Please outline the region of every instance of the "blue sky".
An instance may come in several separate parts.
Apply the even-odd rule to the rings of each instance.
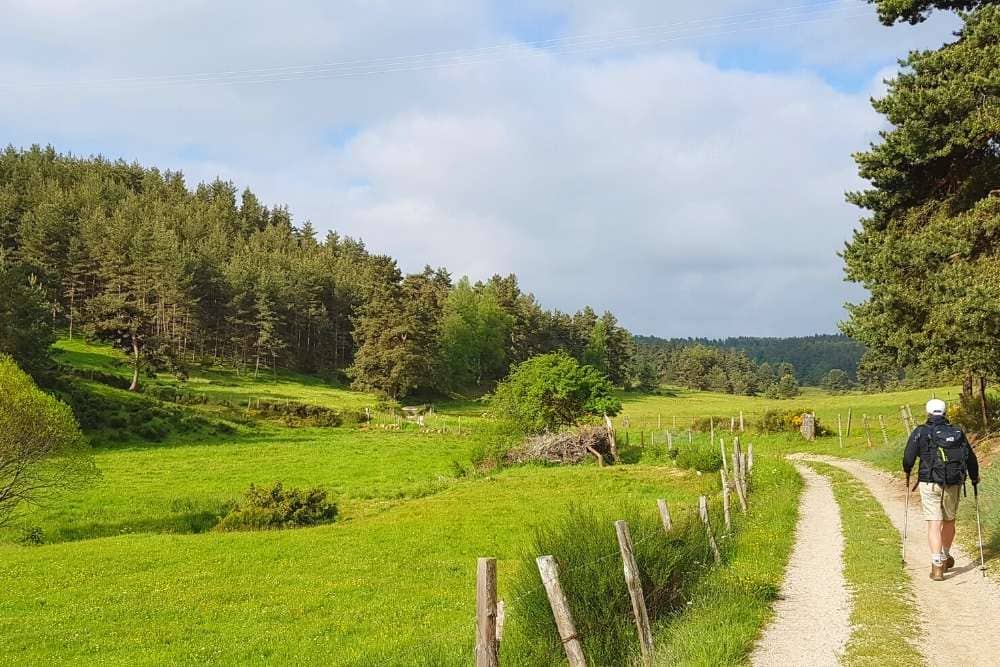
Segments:
[[[864,295],[844,282],[838,252],[856,224],[859,212],[844,204],[843,191],[860,187],[850,155],[873,141],[882,122],[867,102],[908,49],[938,47],[957,23],[943,14],[920,26],[882,27],[870,6],[856,0],[672,2],[645,0],[582,3],[574,0],[373,2],[176,2],[145,5],[118,0],[0,0],[0,90],[10,102],[0,106],[0,141],[16,145],[47,144],[79,154],[97,153],[184,171],[190,183],[220,177],[251,187],[270,203],[287,203],[298,220],[363,238],[372,249],[398,257],[405,271],[438,264],[476,279],[514,271],[546,306],[572,311],[586,304],[614,311],[633,331],[670,336],[785,335],[834,331],[844,302]]]

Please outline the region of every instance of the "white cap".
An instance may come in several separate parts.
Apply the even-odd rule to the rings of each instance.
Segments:
[[[926,404],[926,413],[929,415],[938,415],[943,416],[946,412],[946,404],[943,400],[937,399],[931,399]]]

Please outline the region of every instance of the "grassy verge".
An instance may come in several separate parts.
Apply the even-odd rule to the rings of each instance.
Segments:
[[[724,564],[710,571],[693,589],[685,612],[656,626],[657,665],[710,665],[739,664],[746,658],[762,628],[771,616],[771,607],[778,594],[793,542],[802,482],[792,466],[779,457],[758,457],[753,474],[754,487],[750,511],[745,517],[734,511],[735,536],[722,541]]]
[[[832,466],[811,462],[810,467],[832,479],[834,493],[841,510],[841,520],[845,537],[844,574],[852,594],[852,633],[843,662],[848,665],[900,665],[919,664],[922,659],[914,644],[919,626],[919,619],[912,599],[909,580],[900,565],[900,536],[874,497],[865,489],[864,485],[849,474]]]

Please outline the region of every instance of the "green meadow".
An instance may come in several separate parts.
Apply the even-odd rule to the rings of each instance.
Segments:
[[[0,534],[0,660],[7,664],[222,664],[467,665],[473,644],[475,558],[498,557],[500,597],[511,597],[516,568],[540,527],[559,520],[574,506],[603,510],[639,506],[656,513],[655,500],[664,497],[679,517],[693,511],[699,494],[718,494],[719,476],[680,469],[666,453],[666,429],[672,430],[677,447],[687,447],[687,430],[695,417],[723,417],[717,437],[729,438],[729,419],[741,411],[760,467],[759,502],[738,524],[735,540],[723,540],[724,563],[698,583],[691,609],[657,625],[657,641],[666,665],[742,659],[768,617],[790,546],[800,485],[782,455],[797,448],[855,457],[894,469],[905,436],[898,409],[909,402],[917,413],[928,391],[830,396],[811,389],[794,401],[772,401],[682,390],[667,390],[655,395],[623,394],[625,409],[616,422],[626,464],[611,467],[527,465],[480,473],[472,462],[498,438],[478,402],[437,404],[425,424],[294,428],[267,422],[239,422],[229,434],[111,442],[93,438],[100,479],[46,507],[30,509]],[[220,533],[212,527],[250,485],[275,483],[326,488],[341,510],[336,523],[310,528],[262,532]],[[253,379],[210,368],[187,381],[189,390],[211,394],[208,403],[183,407],[195,413],[218,414],[221,406],[254,397],[294,400],[344,410],[376,409],[376,397],[292,375]],[[812,408],[827,427],[853,409],[852,433],[841,448],[835,434],[808,445],[795,435],[759,435],[755,431],[760,414],[771,408]],[[59,341],[58,359],[82,372],[128,373],[113,351],[76,342]],[[740,622],[729,636],[718,638],[711,622],[720,614]],[[41,530],[42,544],[25,544],[21,536],[27,527]],[[866,447],[861,415],[870,416],[874,447]],[[891,446],[884,446],[877,419],[885,417]],[[167,386],[177,381],[161,375],[149,382]],[[707,445],[709,434],[696,432],[691,440]],[[516,605],[507,621],[517,633]],[[997,489],[995,473],[985,488]]]

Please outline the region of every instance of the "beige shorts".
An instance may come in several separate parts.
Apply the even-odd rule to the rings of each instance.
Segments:
[[[920,482],[919,488],[925,520],[952,521],[956,519],[960,497],[961,485],[944,486],[932,483]]]

